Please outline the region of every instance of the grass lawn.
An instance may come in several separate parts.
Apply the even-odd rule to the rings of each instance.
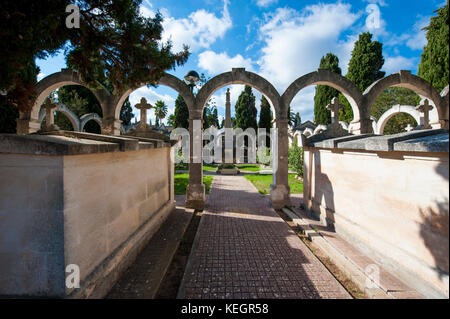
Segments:
[[[216,172],[218,167],[217,165],[213,164],[203,164],[203,171],[205,171]]]
[[[262,194],[270,194],[270,186],[273,181],[273,175],[271,174],[269,175],[247,175],[244,177],[253,183],[253,184],[258,190]],[[303,183],[295,179],[295,174],[289,174],[288,182],[291,190],[291,194],[299,194],[303,192]]]
[[[237,168],[243,171],[247,171],[256,172],[260,171],[260,169],[259,165],[255,164],[239,164],[235,165]]]
[[[174,177],[174,181],[175,195],[182,195],[186,194],[186,189],[189,182],[189,174],[175,174]],[[207,195],[208,194],[209,194],[212,181],[214,177],[215,176],[203,176],[203,182],[205,185]]]

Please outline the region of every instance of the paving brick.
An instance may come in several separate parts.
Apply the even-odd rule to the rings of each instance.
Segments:
[[[205,298],[308,298],[351,298],[349,294],[310,251],[277,213],[270,207],[266,197],[259,194],[255,187],[247,180],[240,176],[215,176],[210,193],[208,197],[179,293],[177,297],[190,299]],[[217,292],[212,292],[212,287]]]

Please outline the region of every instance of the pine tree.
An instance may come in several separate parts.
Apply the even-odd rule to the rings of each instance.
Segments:
[[[239,96],[235,106],[236,120],[235,127],[241,128],[241,129],[245,130],[250,127],[257,130],[257,110],[255,106],[255,97],[252,92],[252,88],[246,84],[245,88]]]
[[[321,85],[317,85],[316,88],[314,100],[314,117],[317,124],[327,125],[331,123],[331,112],[325,108],[331,102],[332,98],[339,96],[339,91],[329,86]],[[339,66],[339,60],[337,56],[331,53],[327,53],[326,56],[322,57],[320,62],[319,69],[327,69],[335,73],[341,74],[341,70]]]
[[[174,117],[175,115],[174,124],[174,128],[183,128],[188,129],[189,127],[189,111],[187,106],[184,100],[181,95],[178,95],[178,96],[175,102],[175,106]]]
[[[438,15],[431,18],[430,23],[424,30],[426,30],[427,45],[424,47],[418,70],[418,75],[429,82],[440,92],[449,82],[449,26],[448,3],[436,11]]]
[[[381,69],[384,63],[384,59],[382,53],[382,44],[377,41],[372,41],[372,33],[366,32],[359,35],[359,39],[355,43],[354,48],[352,52],[348,70],[346,77],[358,87],[361,93],[375,81],[385,76],[385,73]],[[339,99],[340,103],[344,106],[340,113],[340,120],[345,121],[348,123],[353,119],[353,112],[349,103],[341,93]],[[316,123],[318,120],[316,117]]]
[[[131,121],[134,116],[130,101],[129,100],[128,96],[121,109],[120,116],[120,120],[121,120],[123,125],[130,125],[131,123]]]

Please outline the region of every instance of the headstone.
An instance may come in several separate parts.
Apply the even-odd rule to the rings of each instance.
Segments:
[[[432,128],[430,124],[429,117],[429,113],[432,109],[433,107],[429,104],[429,100],[427,99],[425,99],[421,105],[416,108],[419,111],[424,114],[424,122],[422,128],[423,129],[430,129]]]

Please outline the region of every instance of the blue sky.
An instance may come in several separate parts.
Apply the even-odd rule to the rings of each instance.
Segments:
[[[281,94],[297,78],[318,68],[320,58],[328,52],[336,54],[340,60],[340,66],[345,76],[355,40],[360,32],[367,31],[373,33],[375,39],[383,43],[383,53],[385,60],[383,70],[390,74],[402,69],[410,70],[416,74],[423,47],[426,43],[425,33],[421,29],[428,24],[433,12],[446,3],[442,0],[370,0],[348,1],[312,1],[252,0],[248,1],[226,0],[142,0],[141,13],[145,16],[152,17],[158,9],[165,17],[163,40],[172,39],[175,51],[181,50],[183,43],[190,46],[191,56],[185,65],[169,72],[180,78],[189,70],[193,69],[211,78],[234,67],[244,67],[263,76],[272,83]],[[133,92],[130,98],[132,105],[136,104],[143,95],[152,105],[158,100],[164,100],[169,107],[169,114],[173,112],[177,92],[163,86],[149,88],[143,87]],[[303,120],[312,120],[313,114],[314,86],[303,90],[296,96],[291,105],[292,110],[301,114]],[[36,60],[41,70],[40,79],[65,67],[64,58],[61,54],[46,60]],[[215,93],[213,97],[218,108],[219,116],[224,116],[225,87]],[[244,86],[232,85],[231,90],[232,108]],[[374,8],[379,10],[380,20],[374,20],[369,17]],[[261,94],[255,90],[258,110]],[[150,117],[154,122],[154,115],[151,111]],[[138,119],[139,112],[133,110]]]

